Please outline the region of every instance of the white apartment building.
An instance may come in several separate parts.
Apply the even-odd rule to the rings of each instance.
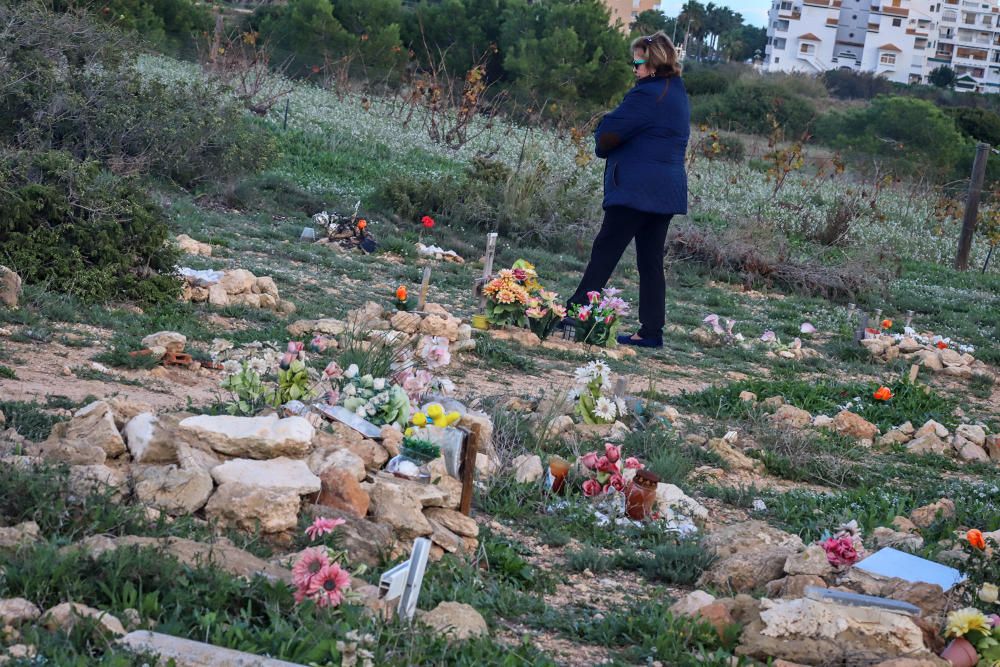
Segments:
[[[830,69],[847,69],[874,73],[900,83],[927,83],[930,72],[944,64],[957,71],[959,89],[988,93],[1000,93],[1000,0],[775,0],[769,13],[768,36],[764,69],[768,71],[805,72],[817,74]]]

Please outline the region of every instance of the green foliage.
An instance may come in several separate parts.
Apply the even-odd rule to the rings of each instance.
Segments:
[[[841,99],[861,99],[870,100],[880,95],[891,94],[894,85],[887,79],[870,72],[856,72],[852,70],[840,69],[833,69],[823,73],[821,77],[825,86],[831,95]]]
[[[753,379],[729,384],[723,387],[712,387],[697,393],[683,393],[678,402],[718,418],[751,418],[759,408],[738,398],[741,391],[750,391],[762,398],[781,395],[787,403],[814,414],[834,415],[850,401],[854,401],[851,410],[879,426],[883,432],[908,421],[918,425],[932,419],[948,426],[954,426],[956,421],[952,413],[956,405],[953,399],[940,395],[929,387],[900,380],[884,383],[893,392],[893,398],[887,401],[874,400],[873,394],[881,385],[877,383],[839,383],[827,380],[810,381]]]
[[[688,95],[694,97],[724,93],[733,82],[733,79],[724,75],[720,68],[704,67],[685,68],[683,79]]]
[[[945,108],[946,113],[953,118],[960,132],[967,137],[976,141],[988,143],[993,146],[1000,145],[1000,114],[987,109],[959,107]]]
[[[0,378],[7,379],[17,379],[15,371],[9,367],[5,365],[0,364]]]
[[[535,362],[529,357],[524,356],[520,351],[503,341],[496,340],[487,335],[479,335],[475,337],[476,346],[475,351],[477,356],[490,367],[500,369],[508,368],[526,372],[532,371],[536,366]]]
[[[781,127],[786,137],[797,138],[805,132],[817,114],[813,101],[797,92],[795,87],[799,82],[792,78],[782,80],[768,78],[757,80],[746,80],[735,83],[715,99],[715,105],[704,109],[697,114],[692,110],[692,120],[696,122],[707,120],[715,125],[756,134],[768,134],[772,132],[771,118]]]
[[[950,67],[946,65],[941,65],[930,72],[928,79],[931,84],[940,88],[951,88],[955,85],[957,78],[955,71]]]
[[[415,455],[423,459],[430,461],[440,456],[440,447],[429,441],[414,437],[408,436],[403,439],[402,447],[406,449],[408,453]]]
[[[668,584],[689,586],[694,584],[704,570],[708,568],[715,559],[714,555],[703,547],[698,540],[679,539],[675,542],[669,542],[655,546],[651,550],[651,558],[642,566],[646,576],[655,581],[661,581]]]
[[[921,173],[939,180],[950,178],[963,155],[969,152],[969,143],[955,127],[955,122],[931,102],[898,96],[888,97],[877,97],[869,106],[842,113],[827,114],[817,126],[815,133],[817,139],[836,148],[848,148],[867,155],[876,155],[905,173]]]
[[[618,96],[630,81],[628,44],[623,33],[609,27],[609,9],[599,0],[554,0],[542,3],[529,3],[524,0],[507,0],[499,44],[503,54],[503,67],[513,80],[514,91],[527,99],[538,98],[579,105],[604,105]]]
[[[32,441],[42,441],[48,437],[54,424],[65,420],[50,413],[42,411],[37,404],[18,401],[0,401],[0,410],[6,415],[6,423],[5,428],[13,428],[19,435]]]
[[[611,568],[612,559],[597,549],[589,545],[577,550],[572,550],[566,553],[566,566],[571,571],[581,573],[585,571],[595,574],[603,573]]]
[[[27,283],[50,283],[58,289],[89,301],[100,301],[123,297],[149,301],[173,300],[180,291],[180,283],[171,275],[177,252],[167,245],[168,229],[160,211],[134,183],[109,174],[93,161],[79,162],[65,152],[0,154],[0,179],[9,184],[0,194],[0,261],[19,273]]]

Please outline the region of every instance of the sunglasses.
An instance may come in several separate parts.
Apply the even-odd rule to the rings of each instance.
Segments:
[[[637,70],[639,67],[647,62],[645,59],[638,59],[632,61],[632,66],[634,70]]]

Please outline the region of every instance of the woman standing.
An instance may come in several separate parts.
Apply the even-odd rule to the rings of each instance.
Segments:
[[[690,131],[690,110],[673,43],[663,32],[637,39],[632,42],[633,67],[637,82],[616,109],[603,117],[595,132],[596,155],[607,160],[604,175],[603,224],[593,244],[591,257],[577,290],[568,304],[588,304],[587,293],[604,289],[629,242],[635,239],[640,286],[639,315],[641,326],[637,334],[618,336],[619,343],[646,347],[662,347],[665,303],[664,250],[669,223],[674,214],[687,214],[687,182],[685,158]]]

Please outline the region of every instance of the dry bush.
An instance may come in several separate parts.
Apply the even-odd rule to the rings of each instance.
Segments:
[[[747,221],[743,226],[735,225],[719,232],[689,226],[676,228],[668,235],[667,249],[674,260],[700,263],[713,271],[738,275],[748,290],[757,283],[798,293],[842,301],[855,300],[859,293],[880,289],[888,274],[887,267],[898,260],[881,255],[854,258],[840,264],[832,264],[811,258],[793,259],[784,239],[767,242],[768,231]]]

